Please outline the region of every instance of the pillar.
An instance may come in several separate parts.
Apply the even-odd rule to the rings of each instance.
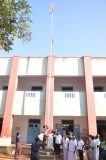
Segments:
[[[53,129],[53,102],[54,86],[54,56],[52,55],[53,56],[48,56],[47,69],[46,85],[46,98],[45,113],[45,125],[48,125],[49,127],[49,132],[50,134]]]
[[[95,106],[94,96],[93,81],[92,75],[91,62],[90,56],[85,56],[83,57],[84,65],[85,81],[86,98],[87,110],[87,120],[88,130],[88,134],[94,135],[94,137],[97,133],[96,117]]]
[[[12,130],[12,125],[13,121],[12,110],[13,103],[15,91],[17,90],[18,80],[17,72],[18,70],[19,58],[20,57],[17,56],[13,57],[11,68],[9,80],[7,94],[5,105],[5,107],[3,121],[1,136],[0,140],[1,138],[5,138],[6,141],[10,140],[9,141],[8,143],[10,143],[11,136]]]

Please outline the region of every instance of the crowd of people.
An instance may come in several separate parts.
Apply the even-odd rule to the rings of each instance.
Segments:
[[[66,135],[65,133],[62,135],[61,136],[59,132],[53,132],[53,141],[54,153],[55,151],[56,155],[60,155],[60,148],[62,145],[63,155],[63,159],[66,160],[77,160],[77,152],[79,155],[80,160],[84,160],[84,156],[86,160],[106,160],[106,141],[98,136],[96,136],[88,135],[85,140],[82,140],[79,136],[78,141],[75,137],[72,133],[73,132],[69,132],[72,134]],[[43,135],[42,140],[37,136],[35,137],[35,141],[31,146],[31,160],[39,160],[40,157],[39,150],[41,147],[42,146],[43,150],[47,144],[45,140],[45,135]],[[21,143],[20,138],[20,134],[19,131],[16,135],[16,147],[15,154],[14,158],[16,159],[20,154],[20,149]],[[85,157],[84,155],[85,153]]]
[[[66,160],[77,160],[77,152],[80,159],[81,160],[85,159],[84,158],[84,156],[86,160],[106,160],[106,143],[104,139],[103,141],[103,138],[98,137],[100,136],[95,136],[95,137],[91,135],[88,135],[86,139],[84,140],[82,140],[80,136],[77,141],[74,135],[70,136],[66,136],[68,135],[64,134],[63,137],[61,136],[59,132],[55,133],[53,134],[54,150],[56,154],[60,154],[60,145],[62,145],[63,149],[63,159]],[[84,155],[85,153],[85,157]]]

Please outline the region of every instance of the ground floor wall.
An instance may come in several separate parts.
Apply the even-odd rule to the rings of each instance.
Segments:
[[[28,128],[29,122],[28,124],[30,118],[31,119],[40,119],[40,132],[44,131],[43,130],[44,120],[44,116],[22,116],[16,115],[18,116],[14,116],[14,118],[12,130],[12,142],[15,142],[16,137],[16,133],[19,132],[21,133],[21,141],[26,143],[27,141]]]
[[[28,135],[29,119],[40,119],[40,124],[39,129],[40,129],[39,131],[40,133],[44,131],[43,129],[44,121],[45,117],[43,116],[28,116],[14,115],[14,117],[12,129],[12,143],[15,142],[16,134],[18,132],[22,133],[21,134],[21,141],[24,143],[28,142],[27,141]],[[56,129],[57,127],[57,125],[62,125],[62,120],[73,120],[74,126],[80,125],[79,126],[80,128],[79,133],[80,131],[80,136],[82,137],[88,134],[87,125],[87,117],[81,116],[83,117],[79,116],[54,116],[53,119],[53,129]],[[106,117],[96,117],[96,120],[103,121],[104,119],[105,123],[103,124],[104,126],[104,128],[102,127],[106,132]],[[98,127],[98,123],[97,126],[100,130],[101,124],[99,124],[99,127]],[[3,118],[3,115],[0,115],[0,118]]]

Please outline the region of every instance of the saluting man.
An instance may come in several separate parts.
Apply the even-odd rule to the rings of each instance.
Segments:
[[[40,160],[40,156],[39,151],[41,146],[45,146],[46,144],[47,143],[39,142],[39,138],[37,137],[35,137],[35,144],[34,142],[31,146],[31,160]]]

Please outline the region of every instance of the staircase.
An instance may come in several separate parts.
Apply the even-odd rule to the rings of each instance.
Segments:
[[[55,151],[54,153],[51,149],[41,149],[40,152],[40,158],[42,159],[46,159],[54,160],[57,159],[55,160],[60,159],[62,160],[62,156],[63,158],[62,154],[60,155],[55,155]]]

